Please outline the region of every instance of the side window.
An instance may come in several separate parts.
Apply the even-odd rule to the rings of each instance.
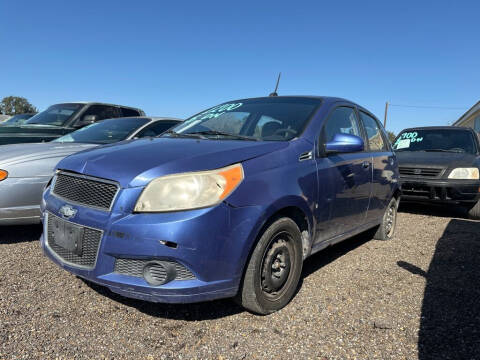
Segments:
[[[172,127],[178,124],[178,122],[170,121],[158,121],[154,123],[150,125],[149,125],[139,132],[135,137],[139,138],[146,137],[154,137],[159,135],[166,131]]]
[[[97,121],[100,120],[119,117],[117,110],[117,108],[111,106],[105,105],[91,105],[82,116],[82,118],[87,115],[97,115]]]
[[[324,128],[325,141],[328,142],[332,141],[335,135],[340,133],[355,135],[361,137],[354,109],[349,107],[337,107],[328,119]]]
[[[379,124],[377,122],[374,118],[364,112],[360,111],[360,117],[365,129],[367,136],[370,150],[375,151],[382,151],[387,150],[387,147],[382,136]]]
[[[128,108],[120,108],[121,112],[121,116],[124,117],[133,117],[140,116],[140,112],[134,109]]]

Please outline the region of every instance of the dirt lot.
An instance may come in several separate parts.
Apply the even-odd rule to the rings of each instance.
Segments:
[[[44,257],[37,241],[41,230],[37,227],[0,228],[0,359],[66,358],[213,359],[475,359],[480,359],[480,223],[466,220],[461,212],[451,209],[404,205],[399,215],[396,240],[388,242],[371,240],[371,236],[361,235],[311,257],[304,266],[302,285],[292,303],[280,312],[264,317],[256,316],[244,311],[229,300],[183,306],[160,305],[122,298],[98,286],[90,285],[60,269]]]

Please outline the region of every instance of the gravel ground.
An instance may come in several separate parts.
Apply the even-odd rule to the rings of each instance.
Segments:
[[[256,316],[244,311],[229,300],[189,305],[160,305],[123,298],[95,285],[90,285],[60,269],[43,256],[37,240],[40,234],[39,227],[22,227],[0,228],[0,359],[109,358],[166,359],[175,358],[228,359],[480,359],[480,223],[463,219],[463,213],[442,207],[432,208],[416,205],[403,205],[399,214],[396,239],[388,242],[377,241],[365,234],[330,248],[310,258],[304,265],[303,280],[297,295],[285,309],[268,316]]]

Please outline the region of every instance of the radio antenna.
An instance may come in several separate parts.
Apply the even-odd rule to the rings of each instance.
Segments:
[[[270,93],[269,97],[274,97],[278,96],[277,90],[278,90],[279,83],[281,76],[281,72],[280,72],[277,79],[276,86],[274,92]]]

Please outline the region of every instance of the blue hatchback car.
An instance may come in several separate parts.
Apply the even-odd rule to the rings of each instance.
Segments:
[[[285,306],[294,295],[300,279],[304,259],[324,248],[366,230],[376,228],[375,238],[385,240],[393,237],[399,198],[397,161],[381,125],[369,111],[347,100],[327,97],[283,96],[236,100],[216,106],[198,114],[159,137],[135,140],[89,150],[70,156],[59,163],[55,176],[43,194],[44,230],[41,242],[47,256],[68,271],[125,296],[154,302],[185,303],[233,297],[248,310],[261,314],[271,313]]]

